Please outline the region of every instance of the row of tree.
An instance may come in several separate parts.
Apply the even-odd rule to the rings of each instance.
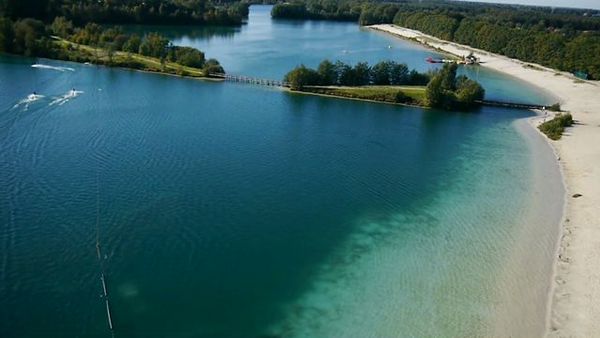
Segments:
[[[298,19],[330,20],[347,21],[356,21],[359,17],[363,7],[361,2],[357,1],[316,0],[303,1],[281,2],[274,5],[271,14],[273,18]]]
[[[73,29],[73,23],[62,17],[57,17],[50,27],[55,34],[67,40],[80,44],[88,45],[102,48],[112,52],[119,51],[153,57],[165,61],[174,62],[185,66],[202,69],[209,73],[225,73],[217,60],[214,59],[206,60],[204,53],[194,48],[188,47],[176,46],[171,43],[169,39],[157,33],[149,33],[144,36],[140,36],[136,34],[126,34],[121,27],[104,28],[97,24],[91,23],[80,29]]]
[[[457,76],[457,64],[445,64],[442,69],[425,74],[416,72],[415,70],[409,71],[407,65],[390,61],[382,61],[371,67],[365,62],[360,62],[352,66],[339,61],[333,63],[328,60],[323,60],[318,68],[314,69],[301,65],[286,74],[284,80],[294,90],[303,90],[309,86],[329,86],[333,85],[342,86],[389,85],[397,85],[418,86],[427,85],[425,91],[425,102],[427,106],[451,110],[456,109],[468,109],[478,104],[484,97],[485,91],[479,83],[464,76]]]
[[[556,69],[573,72],[583,72],[591,79],[600,80],[600,31],[579,32],[568,30],[546,28],[541,25],[525,26],[512,25],[476,17],[472,18],[453,16],[449,13],[430,13],[416,12],[414,13],[399,13],[395,16],[394,23],[401,26],[415,29],[434,36],[514,58],[524,61],[538,63]]]
[[[419,1],[407,0],[397,3],[382,3],[353,0],[297,0],[273,6],[272,16],[278,18],[328,19],[337,20],[358,20],[361,25],[391,23],[418,30],[445,40],[457,42],[529,62],[533,62],[561,70],[586,74],[591,79],[600,80],[600,11],[590,10],[490,4],[449,1]]]
[[[239,1],[185,0],[0,0],[0,16],[8,17],[14,20],[25,18],[34,18],[50,23],[55,17],[63,16],[79,25],[83,25],[89,22],[120,24],[134,23],[143,24],[208,24],[231,25],[241,24],[248,15],[248,3]]]
[[[430,79],[430,75],[417,72],[416,70],[409,70],[406,64],[389,61],[383,61],[378,63],[371,67],[367,62],[359,62],[353,66],[340,61],[333,63],[328,60],[323,60],[316,69],[309,68],[303,65],[298,66],[289,72],[284,76],[284,81],[289,83],[291,88],[295,90],[301,90],[305,86],[313,86],[317,85],[324,86],[336,85],[343,86],[360,86],[373,84],[376,85],[424,85],[428,83]]]

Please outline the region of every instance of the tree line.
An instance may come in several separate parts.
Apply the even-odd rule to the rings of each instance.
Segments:
[[[359,18],[363,6],[361,2],[355,1],[341,1],[329,0],[319,1],[309,0],[311,1],[297,1],[278,3],[273,6],[271,14],[273,18],[298,19],[328,20],[347,21],[355,21]]]
[[[138,54],[159,59],[162,62],[171,62],[190,67],[201,69],[206,73],[224,73],[223,69],[217,60],[213,59],[206,60],[204,53],[194,48],[188,47],[175,46],[165,37],[157,33],[150,33],[143,36],[125,33],[121,27],[113,27],[107,28],[91,22],[84,27],[78,28],[69,20],[63,17],[58,17],[47,27],[43,22],[33,19],[26,19],[13,22],[6,18],[0,18],[0,52],[5,52],[29,56],[37,56],[78,61],[88,61],[86,60],[72,59],[73,53],[56,42],[51,36],[56,36],[77,44],[101,48],[108,52],[110,58],[116,52],[124,52],[130,54]]]
[[[600,80],[600,11],[577,9],[554,8],[442,1],[405,1],[398,3],[382,3],[352,0],[296,0],[290,3],[275,4],[272,13],[273,17],[278,18],[345,20],[356,20],[362,25],[385,23],[392,23],[405,27],[418,30],[442,39],[468,45],[528,62],[533,62],[564,71],[585,73],[590,79]]]
[[[248,3],[239,1],[185,0],[0,0],[0,15],[14,20],[26,18],[33,18],[46,22],[50,22],[56,17],[63,16],[80,26],[90,22],[116,24],[171,24],[175,25],[186,24],[204,24],[239,25],[248,15]]]
[[[314,69],[301,65],[288,72],[284,77],[284,82],[288,83],[291,89],[301,91],[306,90],[313,91],[316,86],[343,86],[347,87],[370,86],[375,92],[379,86],[426,86],[425,90],[426,106],[450,110],[459,109],[468,109],[478,104],[484,97],[485,91],[479,83],[464,76],[457,76],[457,64],[445,64],[442,69],[424,73],[420,73],[414,70],[409,71],[406,64],[389,61],[382,61],[371,67],[367,62],[360,62],[352,66],[340,61],[333,63],[327,59],[319,64],[318,68]],[[400,87],[397,95],[396,102],[406,102]]]
[[[329,86],[333,85],[344,86],[385,85],[426,85],[430,79],[430,74],[420,73],[415,70],[409,70],[406,64],[393,61],[382,61],[370,67],[367,62],[359,62],[353,66],[338,60],[334,63],[328,60],[323,60],[316,69],[309,68],[303,65],[298,66],[289,72],[284,76],[284,82],[288,82],[292,89],[298,90],[302,90],[304,86]]]

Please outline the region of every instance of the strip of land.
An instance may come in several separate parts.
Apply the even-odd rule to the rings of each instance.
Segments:
[[[432,48],[458,56],[463,56],[472,52],[480,58],[483,66],[502,72],[544,89],[554,95],[559,101],[563,110],[570,112],[576,122],[559,141],[549,141],[555,151],[563,172],[567,193],[566,209],[556,257],[547,333],[548,337],[600,337],[600,246],[600,86],[597,82],[579,80],[570,74],[490,53],[459,44],[447,42],[416,31],[392,25],[375,25],[371,28],[424,44]],[[539,116],[531,121],[534,126],[542,122],[545,116]]]
[[[90,62],[96,64],[107,65],[113,67],[124,68],[133,70],[192,78],[208,79],[215,80],[222,80],[213,78],[202,69],[186,66],[174,62],[166,61],[161,61],[160,59],[135,53],[128,53],[120,51],[116,51],[112,52],[102,48],[79,44],[58,37],[54,37],[53,43],[66,53],[57,59],[76,60],[80,62]]]
[[[379,102],[402,105],[425,107],[425,86],[386,86],[368,85],[366,86],[306,86],[300,91],[294,91],[295,93],[314,94],[324,96],[328,96],[374,102]]]

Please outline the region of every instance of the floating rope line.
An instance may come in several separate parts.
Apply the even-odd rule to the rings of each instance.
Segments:
[[[100,196],[99,171],[97,166],[96,171],[96,251],[99,264],[100,272],[100,278],[102,286],[103,291],[103,295],[105,302],[108,324],[112,336],[114,337],[114,328],[110,308],[109,298],[108,293],[108,289],[106,283],[104,264],[102,257],[101,251],[100,240]]]

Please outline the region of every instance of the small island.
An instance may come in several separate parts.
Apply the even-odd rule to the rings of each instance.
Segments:
[[[409,70],[406,64],[389,61],[382,61],[371,67],[365,62],[360,62],[353,66],[340,61],[333,63],[328,60],[323,60],[316,69],[309,68],[303,65],[297,67],[285,75],[284,80],[294,92],[324,95],[337,97],[390,103],[451,110],[468,110],[480,105],[486,92],[479,83],[464,76],[457,76],[457,64],[445,64],[442,69],[425,73]]]

